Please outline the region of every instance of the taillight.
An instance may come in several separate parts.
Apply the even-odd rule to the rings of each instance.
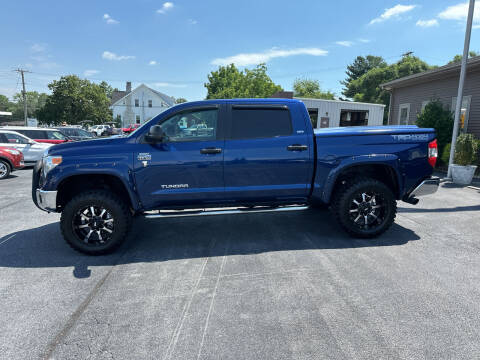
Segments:
[[[429,164],[433,167],[435,167],[436,162],[438,155],[438,149],[437,140],[435,139],[429,143],[428,146],[428,160]]]

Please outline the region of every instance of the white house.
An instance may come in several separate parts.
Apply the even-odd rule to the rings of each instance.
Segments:
[[[342,126],[379,126],[383,125],[383,118],[385,105],[381,104],[366,103],[346,101],[300,98],[295,98],[301,100],[307,108],[314,128],[335,127]]]
[[[131,91],[131,82],[126,82],[126,91],[114,91],[112,95],[112,102],[110,107],[112,110],[114,120],[118,120],[122,125],[122,127],[127,127],[132,124],[143,124],[168,108],[175,104],[174,98],[168,96],[158,91],[152,89],[143,84]]]
[[[303,102],[308,110],[313,127],[317,128],[353,126],[379,126],[383,125],[383,118],[385,105],[381,104],[365,103],[349,101],[317,99],[294,97],[294,93],[290,91],[280,91],[271,96],[273,98],[294,98]]]

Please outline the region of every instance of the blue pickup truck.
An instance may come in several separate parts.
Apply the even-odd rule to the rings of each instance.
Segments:
[[[395,220],[397,199],[416,205],[418,196],[434,193],[438,189],[439,179],[431,177],[437,156],[437,146],[434,130],[409,126],[395,126],[313,129],[305,106],[301,101],[285,99],[240,99],[236,100],[210,100],[180,104],[160,114],[127,136],[60,144],[48,149],[33,170],[32,199],[40,209],[50,212],[61,212],[61,231],[67,243],[80,252],[93,255],[106,254],[116,249],[127,236],[134,216],[140,214],[148,217],[189,216],[200,214],[298,210],[307,207],[329,206],[341,227],[354,237],[371,238],[385,232]]]

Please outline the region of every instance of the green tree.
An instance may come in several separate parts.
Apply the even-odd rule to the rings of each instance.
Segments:
[[[232,98],[259,98],[268,97],[277,92],[282,90],[281,86],[274,84],[270,77],[266,74],[267,68],[265,64],[260,64],[252,70],[246,69],[242,72],[233,64],[225,66],[220,66],[217,71],[212,71],[208,76],[208,82],[203,85],[207,88],[207,99]]]
[[[48,97],[47,93],[39,93],[36,91],[26,91],[27,111],[27,117],[32,118],[36,118],[40,109],[44,106]],[[20,92],[13,95],[13,105],[12,110],[13,114],[13,119],[19,120],[24,118],[24,105],[23,96]]]
[[[0,111],[10,111],[12,104],[6,96],[0,94]]]
[[[296,97],[313,98],[333,100],[335,97],[334,93],[327,91],[322,91],[318,80],[306,79],[296,79],[293,84],[294,94]]]
[[[444,148],[451,140],[453,129],[453,113],[444,108],[442,103],[439,100],[435,99],[428,103],[422,111],[417,117],[417,126],[425,128],[434,128],[436,132],[438,147],[438,153],[443,155]]]
[[[187,102],[187,99],[181,97],[176,99],[175,98],[175,103],[178,104]]]
[[[52,93],[47,99],[45,105],[38,112],[38,120],[44,124],[57,125],[63,122],[70,124],[78,124],[83,120],[91,120],[96,124],[102,123],[108,121],[112,121],[112,114],[109,108],[110,100],[107,95],[107,88],[103,85],[96,84],[85,79],[81,79],[75,75],[68,75],[52,82],[48,86]]]
[[[376,103],[385,104],[388,110],[390,96],[389,92],[380,87],[381,84],[390,81],[406,76],[425,71],[434,68],[417,57],[411,55],[407,55],[402,57],[398,62],[385,66],[374,67],[358,78],[350,82],[347,86],[348,92],[355,101]],[[384,114],[385,119],[389,116],[386,110]]]
[[[454,58],[447,64],[457,63],[455,62],[460,62],[462,60],[463,56],[462,54],[458,54],[454,56]],[[469,53],[469,57],[473,57],[478,56],[480,55],[480,53],[479,53],[475,51],[470,51]]]
[[[357,79],[372,69],[377,68],[383,68],[388,66],[388,65],[383,58],[379,56],[368,55],[365,57],[361,56],[357,56],[353,63],[347,66],[346,74],[347,78],[340,83],[345,86],[342,92],[346,97],[353,98],[354,94],[349,86],[351,82]]]

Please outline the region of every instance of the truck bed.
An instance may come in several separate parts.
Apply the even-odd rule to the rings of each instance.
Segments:
[[[315,136],[320,137],[340,136],[377,135],[405,134],[420,133],[432,133],[433,129],[424,128],[420,128],[415,125],[392,125],[390,126],[367,126],[345,127],[338,127],[328,128],[314,129]]]

